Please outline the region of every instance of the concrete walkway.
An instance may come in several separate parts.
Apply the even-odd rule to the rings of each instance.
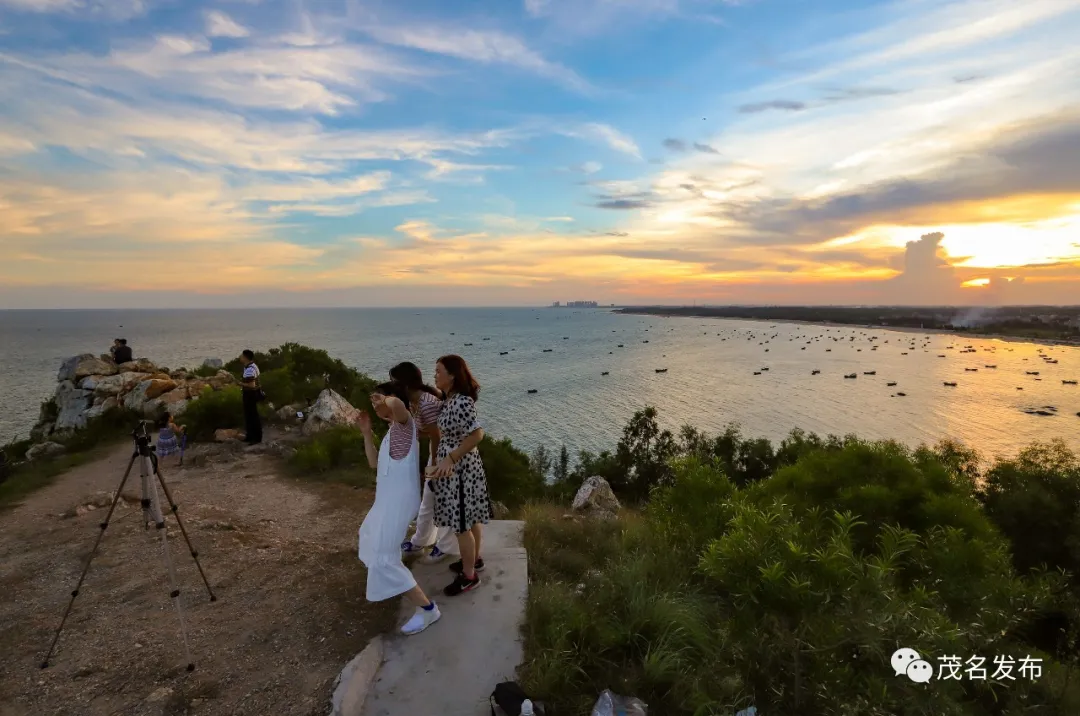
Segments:
[[[480,587],[456,598],[443,597],[442,590],[454,578],[447,565],[457,557],[451,557],[436,565],[415,564],[413,570],[419,584],[439,606],[443,617],[426,631],[408,638],[395,633],[373,644],[346,667],[336,692],[334,716],[489,716],[488,697],[497,683],[513,679],[523,656],[520,630],[524,618],[528,581],[526,552],[522,545],[523,521],[494,521],[486,526],[482,551],[486,566]],[[413,613],[413,607],[403,603],[399,625]]]

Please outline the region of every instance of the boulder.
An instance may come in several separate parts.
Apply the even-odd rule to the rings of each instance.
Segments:
[[[186,409],[190,401],[185,399],[170,401],[165,400],[164,396],[159,400],[163,401],[165,410],[173,416],[174,418],[180,416]],[[173,395],[171,393],[167,395]]]
[[[83,361],[98,360],[93,354],[83,354],[66,359],[63,361],[57,375],[57,382],[72,381],[75,379],[77,366]]]
[[[53,442],[44,442],[33,446],[26,451],[26,460],[33,461],[54,456],[62,453],[66,450],[63,445]]]
[[[209,383],[204,380],[194,380],[186,383],[183,387],[187,392],[187,397],[191,399],[195,399],[199,397],[203,391],[209,387]]]
[[[86,424],[86,413],[92,406],[94,392],[75,387],[72,381],[66,380],[58,385],[54,399],[58,412],[54,428],[58,430],[83,428]]]
[[[102,397],[95,398],[94,405],[85,413],[88,419],[99,417],[106,412],[118,406],[119,403],[116,397],[112,396]]]
[[[159,398],[157,398],[148,400],[142,404],[141,411],[145,417],[156,419],[164,410],[164,402]]]
[[[609,484],[604,478],[597,476],[589,476],[583,483],[575,495],[571,508],[576,512],[584,512],[601,516],[614,516],[621,507]]]
[[[116,396],[129,391],[141,380],[145,379],[146,375],[142,373],[132,372],[123,372],[118,374],[103,377],[93,381],[93,391],[99,395],[111,395]]]
[[[155,373],[159,372],[157,366],[149,360],[144,358],[140,358],[135,360],[123,363],[118,366],[120,372],[128,372]]]
[[[223,368],[223,361],[218,358],[208,358],[203,361],[202,365],[203,367],[218,368],[218,369]]]
[[[223,370],[219,370],[217,374],[206,381],[214,390],[220,391],[229,386],[237,383],[237,381],[233,375]]]
[[[278,418],[286,422],[297,423],[301,419],[297,417],[297,413],[304,411],[305,406],[301,404],[294,404],[285,406],[278,410],[277,413]]]
[[[77,381],[90,376],[99,375],[113,375],[118,372],[118,368],[115,362],[111,360],[106,361],[99,358],[93,357],[87,358],[81,356],[74,368],[73,380]]]
[[[174,403],[180,401],[186,401],[188,398],[188,394],[186,389],[183,385],[179,385],[172,390],[157,396],[166,404]]]
[[[176,382],[167,378],[163,379],[155,377],[149,380],[149,384],[144,392],[147,399],[154,399],[159,397],[174,390],[177,386]]]
[[[302,431],[304,435],[310,435],[336,425],[352,425],[357,419],[360,412],[343,397],[331,389],[324,389],[306,416]]]
[[[217,429],[214,434],[214,440],[217,442],[225,442],[231,440],[241,440],[242,431],[235,429]]]
[[[106,376],[98,375],[93,375],[81,379],[78,383],[78,387],[82,389],[94,391],[97,385]]]
[[[124,407],[130,410],[141,412],[143,404],[148,400],[146,392],[150,386],[152,381],[148,380],[141,381],[122,397]]]
[[[180,369],[178,370],[174,370],[169,373],[169,378],[177,381],[178,382],[182,382],[189,378],[189,373],[184,369]]]

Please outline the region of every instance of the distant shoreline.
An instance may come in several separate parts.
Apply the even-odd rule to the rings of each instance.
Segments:
[[[1052,346],[1080,347],[1080,340],[1036,338],[993,333],[960,332],[941,328],[919,328],[904,326],[880,325],[856,323],[843,323],[831,321],[819,321],[795,319],[785,319],[758,317],[742,317],[689,313],[691,314],[667,312],[662,309],[650,310],[624,308],[612,312],[627,315],[639,315],[658,316],[668,318],[700,318],[742,321],[762,323],[779,323],[857,329],[869,329],[891,331],[905,333],[920,333],[930,335],[950,335],[960,338],[971,338],[1019,343],[1027,343]]]

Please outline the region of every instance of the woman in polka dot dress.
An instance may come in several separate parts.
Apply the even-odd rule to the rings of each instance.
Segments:
[[[485,435],[477,421],[475,404],[480,386],[472,375],[464,359],[456,355],[446,355],[437,360],[435,372],[436,387],[443,392],[445,399],[438,421],[441,437],[438,449],[439,462],[431,471],[432,480],[430,484],[435,496],[435,525],[454,529],[462,560],[449,565],[458,574],[454,581],[443,590],[447,596],[455,596],[475,588],[481,583],[477,572],[484,568],[481,552],[482,526],[490,521],[493,515],[483,463],[476,448]]]

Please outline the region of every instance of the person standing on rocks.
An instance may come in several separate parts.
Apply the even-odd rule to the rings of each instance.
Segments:
[[[377,416],[391,424],[379,448],[375,447],[370,415],[360,410],[355,420],[364,436],[366,456],[370,467],[377,470],[375,501],[358,531],[358,556],[368,569],[366,592],[368,601],[381,601],[405,594],[416,608],[415,613],[401,628],[402,634],[411,635],[421,632],[439,619],[441,614],[436,604],[427,597],[403,562],[399,542],[420,505],[418,429],[410,409],[408,390],[400,383],[390,382],[378,386],[371,394],[372,407]]]
[[[420,369],[412,362],[401,362],[390,370],[391,379],[403,384],[409,393],[409,404],[420,434],[430,440],[429,466],[434,465],[440,439],[438,418],[441,411],[443,394],[439,390],[424,383]],[[429,483],[425,478],[419,511],[416,517],[416,525],[413,535],[401,544],[401,550],[406,555],[414,554],[430,547],[430,552],[422,558],[425,563],[432,564],[439,562],[455,549],[456,542],[451,529],[435,527],[434,518],[434,494]]]
[[[246,348],[241,354],[240,361],[244,367],[242,377],[242,391],[245,426],[245,440],[250,446],[262,442],[262,432],[261,419],[258,412],[258,404],[261,400],[262,392],[259,380],[260,372],[255,362],[254,352]]]
[[[434,382],[446,397],[438,422],[441,437],[438,449],[439,461],[429,474],[433,479],[430,484],[435,495],[435,525],[454,529],[462,559],[450,565],[450,569],[458,574],[455,580],[443,590],[447,596],[455,596],[473,589],[481,584],[478,572],[485,568],[481,553],[482,526],[494,518],[484,468],[477,447],[485,435],[477,420],[475,404],[480,386],[471,373],[464,359],[456,355],[447,355],[437,359]]]

